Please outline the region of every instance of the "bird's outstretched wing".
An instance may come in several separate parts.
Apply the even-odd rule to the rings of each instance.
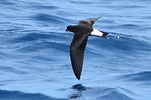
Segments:
[[[70,48],[70,55],[72,66],[74,73],[78,80],[79,79],[80,81],[81,71],[82,73],[82,68],[84,56],[84,52],[87,42],[88,38],[88,34],[82,34],[81,36],[77,36],[75,35],[72,41]]]
[[[89,27],[87,26],[91,27],[92,27],[92,26],[95,22],[96,21],[100,18],[102,17],[97,17],[99,18],[91,18],[83,20],[80,20],[78,25],[86,26]]]

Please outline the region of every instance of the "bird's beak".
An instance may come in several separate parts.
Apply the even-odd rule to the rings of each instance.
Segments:
[[[67,32],[68,32],[68,29],[64,30]]]

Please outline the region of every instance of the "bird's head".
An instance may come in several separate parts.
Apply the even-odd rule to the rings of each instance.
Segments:
[[[67,26],[67,27],[66,31],[69,32],[67,31],[73,32],[73,27],[74,26],[71,25]]]

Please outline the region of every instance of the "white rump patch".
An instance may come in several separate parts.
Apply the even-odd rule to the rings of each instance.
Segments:
[[[103,33],[98,30],[94,28],[93,29],[93,30],[90,34],[94,36],[103,36]]]

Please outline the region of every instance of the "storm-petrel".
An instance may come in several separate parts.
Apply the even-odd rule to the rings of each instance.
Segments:
[[[75,75],[78,80],[80,80],[81,72],[82,72],[82,68],[84,56],[84,51],[87,43],[88,37],[89,36],[93,36],[106,37],[108,33],[100,31],[94,28],[93,29],[93,25],[100,17],[96,18],[93,18],[82,20],[79,21],[78,25],[71,25],[67,26],[66,32],[67,31],[69,31],[74,33],[74,37],[71,44],[70,49],[70,56],[73,70]]]

